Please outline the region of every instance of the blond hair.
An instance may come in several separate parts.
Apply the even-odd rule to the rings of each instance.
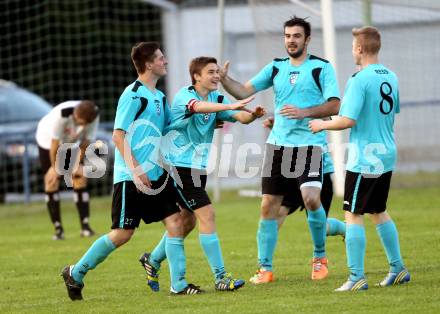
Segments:
[[[358,44],[362,47],[363,51],[367,54],[377,54],[381,47],[381,36],[379,31],[376,27],[369,26],[358,28],[352,28],[352,34],[356,39]]]

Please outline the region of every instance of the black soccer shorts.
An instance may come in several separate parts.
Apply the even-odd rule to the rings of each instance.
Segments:
[[[138,227],[141,219],[147,224],[160,221],[171,215],[180,211],[177,205],[177,197],[172,177],[165,171],[157,181],[152,181],[152,189],[164,188],[162,191],[155,195],[150,195],[138,190],[132,181],[125,181],[114,184],[113,198],[112,203],[112,229],[134,229]]]
[[[193,211],[208,205],[212,203],[206,191],[206,186],[207,178],[206,171],[198,169],[182,167],[174,167],[172,172],[175,180],[174,184],[177,191],[178,199],[178,204],[183,208],[188,210]]]
[[[366,213],[375,214],[384,212],[386,210],[386,206],[390,185],[392,175],[392,171],[386,172],[379,176],[373,177],[369,175],[347,171],[346,174],[343,210],[362,215]]]
[[[323,152],[321,147],[317,146],[291,147],[278,146],[270,144],[266,144],[263,166],[262,179],[262,194],[277,195],[285,195],[291,191],[306,186],[310,186],[322,188],[322,170]]]

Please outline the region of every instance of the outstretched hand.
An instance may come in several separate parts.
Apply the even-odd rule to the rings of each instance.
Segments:
[[[257,118],[259,118],[265,115],[266,113],[265,108],[262,106],[257,106],[252,113],[253,116]]]
[[[244,110],[249,112],[249,109],[245,108],[246,105],[250,102],[255,99],[255,96],[250,96],[250,97],[240,100],[237,102],[230,105],[231,109],[234,110]]]

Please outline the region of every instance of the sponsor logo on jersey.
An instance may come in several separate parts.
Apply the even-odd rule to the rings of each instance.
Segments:
[[[293,71],[289,73],[291,74],[290,75],[289,79],[290,83],[292,86],[295,85],[296,82],[300,73],[299,71]]]
[[[375,69],[374,71],[378,74],[389,74],[389,72],[385,69]]]
[[[309,175],[307,176],[312,177],[316,177],[320,175],[320,173],[318,172],[309,172]]]

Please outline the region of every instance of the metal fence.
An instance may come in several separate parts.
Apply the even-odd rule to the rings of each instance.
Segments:
[[[102,108],[103,119],[112,125],[117,99],[123,88],[135,78],[129,55],[131,46],[140,40],[160,40],[169,60],[169,74],[161,87],[167,91],[170,102],[179,88],[190,83],[187,66],[192,58],[202,55],[219,56],[220,39],[217,1],[188,0],[184,1],[138,1],[134,0],[90,1],[60,1],[26,2],[22,4],[12,0],[0,2],[0,24],[5,33],[0,40],[1,78],[13,81],[38,94],[53,104],[70,99],[89,98],[95,100]],[[438,59],[440,52],[440,2],[435,0],[412,1],[406,0],[333,0],[333,9],[336,31],[337,69],[341,92],[347,79],[355,70],[351,57],[351,28],[363,25],[368,19],[381,30],[383,38],[381,61],[395,71],[400,78],[402,110],[396,121],[396,135],[399,153],[398,171],[405,172],[426,171],[435,172],[440,170],[440,91],[437,80],[439,70]],[[245,82],[274,57],[284,57],[282,22],[292,15],[308,16],[313,28],[310,52],[323,57],[323,35],[320,15],[320,1],[258,0],[226,0],[224,15],[224,60],[231,60],[231,76]],[[0,163],[0,200],[7,193],[29,201],[32,194],[42,192],[42,183],[33,131],[19,135],[15,134],[13,143],[9,134],[0,135],[1,158]],[[230,125],[225,128],[224,135],[231,154],[230,162],[221,164],[223,173],[231,173],[236,164],[247,162],[248,167],[261,165],[262,152],[248,155],[245,160],[237,152],[237,147],[244,143],[257,143],[262,146],[268,133],[258,123],[248,126]],[[95,194],[108,193],[111,188],[111,176],[105,184],[91,181]],[[273,94],[269,91],[260,95],[256,100],[271,108]],[[254,184],[260,179],[237,180],[232,174],[229,185]]]
[[[368,0],[333,0],[333,16],[336,32],[336,66],[341,94],[348,79],[356,70],[351,54],[351,28],[361,26],[369,22],[379,28],[382,34],[383,42],[380,58],[383,63],[396,72],[400,80],[401,114],[397,116],[395,130],[399,153],[397,171],[409,173],[420,171],[440,172],[440,127],[437,122],[440,118],[440,90],[437,83],[437,74],[440,69],[436,61],[440,53],[440,2],[433,0],[420,1]],[[241,1],[226,1],[224,31],[225,42],[224,60],[231,60],[230,74],[237,80],[245,82],[258,72],[262,67],[276,57],[285,57],[282,23],[293,15],[307,17],[312,25],[312,38],[309,49],[312,54],[324,57],[323,33],[320,1],[262,0],[249,0],[246,4]],[[172,75],[168,80],[168,89],[171,97],[182,86],[188,82],[187,66],[191,58],[200,55],[210,55],[217,56],[220,38],[218,31],[219,20],[215,3],[204,5],[204,1],[192,0],[178,10],[165,13],[165,23],[170,31],[165,33],[164,39],[170,49],[167,51],[171,64],[176,65],[170,69]],[[268,135],[258,122],[249,126],[231,125],[225,133],[233,135],[232,160],[240,160],[239,156],[234,155],[241,144],[247,142],[258,143],[261,147]],[[258,96],[257,101],[267,105],[269,112],[272,108],[273,92],[269,90]],[[224,179],[224,184],[255,184],[258,180],[246,180]],[[253,154],[247,158],[251,166],[261,164],[262,154]],[[220,165],[233,175],[234,163]],[[194,19],[206,27],[195,29],[192,22]],[[179,38],[190,38],[190,40],[179,40]]]

